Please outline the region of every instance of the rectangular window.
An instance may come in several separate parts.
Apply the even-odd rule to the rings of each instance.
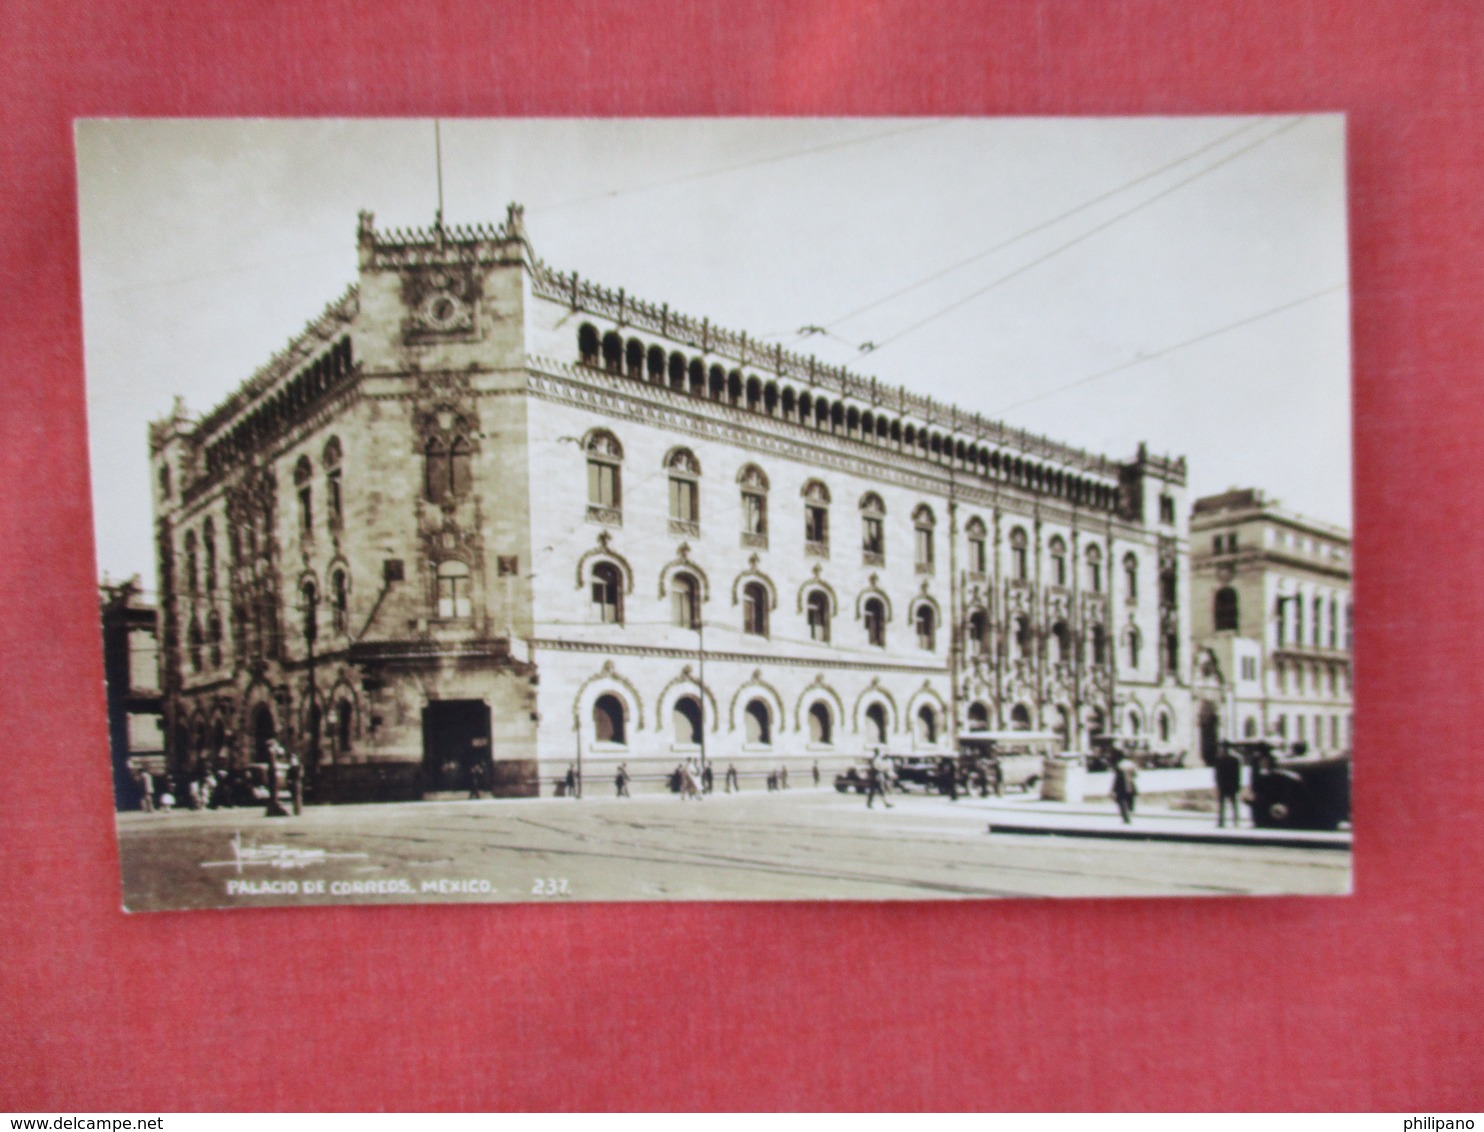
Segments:
[[[828,541],[828,513],[826,508],[810,505],[805,507],[805,535],[806,543],[818,545],[825,545]]]
[[[884,533],[882,519],[872,516],[866,516],[863,521],[863,551],[868,554],[879,555],[884,554]]]
[[[766,517],[766,496],[750,493],[743,493],[742,498],[743,522],[743,532],[752,535],[765,535],[767,530]]]
[[[678,521],[693,523],[698,521],[698,512],[697,485],[692,481],[674,478],[670,479],[670,517]]]
[[[445,619],[458,619],[470,617],[471,611],[469,577],[439,577],[438,582],[438,607],[439,617]]]
[[[299,492],[301,527],[304,534],[311,534],[313,529],[311,487],[305,486]]]
[[[981,575],[987,574],[987,557],[985,540],[977,538],[970,541],[970,550],[971,572]]]
[[[932,530],[919,527],[916,531],[916,562],[918,566],[931,567],[934,562],[934,547]]]
[[[611,465],[590,461],[589,466],[589,498],[591,503],[598,506],[614,508],[618,506],[616,483],[616,469]]]
[[[341,475],[338,469],[330,472],[328,476],[328,519],[331,530],[340,530],[343,526],[343,509]]]

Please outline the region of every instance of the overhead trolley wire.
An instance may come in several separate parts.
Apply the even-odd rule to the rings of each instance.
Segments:
[[[1109,200],[1139,185],[1156,178],[1230,141],[1260,124],[1263,119],[1254,119],[1160,167],[1087,200],[1055,216],[1034,225],[984,250],[948,266],[832,320],[820,332],[827,332],[831,328],[946,276],[1015,244],[1024,239]]]
[[[1125,362],[994,410],[995,414],[1007,412],[1091,383],[1149,361],[1155,360],[1186,348],[1263,320],[1330,294],[1344,290],[1347,284],[1341,283],[1330,286],[1264,311],[1202,333],[1151,353],[1143,353]]]
[[[1296,127],[1308,119],[1304,116],[1293,120],[1160,191],[1028,262],[882,340],[871,347],[871,351],[879,351],[1016,278],[1154,204]]]

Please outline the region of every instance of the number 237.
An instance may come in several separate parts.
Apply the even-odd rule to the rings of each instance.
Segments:
[[[543,878],[537,877],[533,882],[532,895],[546,896],[565,895],[569,893],[568,879],[564,877],[560,878],[550,877]]]

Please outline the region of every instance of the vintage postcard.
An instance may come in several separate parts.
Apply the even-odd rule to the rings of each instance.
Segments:
[[[125,906],[132,911],[397,902],[604,900],[865,900],[1349,892],[1351,745],[1350,383],[1343,117],[1295,116],[1160,119],[80,121],[77,128],[87,373],[111,753]]]

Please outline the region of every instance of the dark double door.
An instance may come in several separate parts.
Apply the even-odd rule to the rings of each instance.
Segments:
[[[429,703],[423,710],[423,773],[425,794],[470,790],[477,767],[482,767],[484,788],[488,789],[492,764],[490,708],[485,702],[476,700],[449,700]]]

